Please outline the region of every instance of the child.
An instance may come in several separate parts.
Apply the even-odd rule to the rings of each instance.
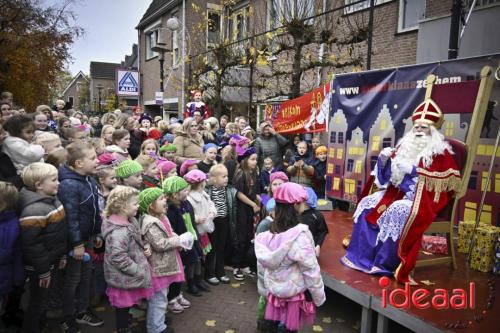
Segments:
[[[299,215],[304,211],[307,194],[305,189],[300,185],[289,182],[278,187],[274,194],[276,204],[274,221],[271,225],[270,231],[263,232],[256,236],[255,243],[255,250],[259,266],[263,268],[265,278],[264,285],[268,290],[263,292],[268,295],[265,315],[265,319],[272,321],[275,327],[279,324],[285,326],[286,330],[294,332],[298,331],[303,323],[313,324],[315,312],[314,305],[319,306],[324,303],[325,299],[324,287],[320,272],[320,268],[315,255],[313,238],[307,226],[299,223]],[[282,304],[279,308],[276,304]]]
[[[138,191],[132,187],[118,186],[110,193],[104,214],[103,233],[105,240],[104,273],[108,287],[106,291],[110,304],[115,308],[116,324],[117,333],[130,332],[129,310],[134,304],[139,304],[141,300],[150,298],[154,292],[151,286],[151,270],[146,257],[152,254],[150,249],[143,244],[139,227],[135,219],[138,209]]]
[[[101,164],[101,161],[97,169],[97,176],[99,199],[99,207],[100,211],[104,211],[106,204],[107,199],[110,193],[116,186],[118,182],[116,176],[116,172],[112,164]]]
[[[143,184],[142,179],[143,168],[138,162],[131,160],[123,160],[117,167],[115,170],[116,172],[116,177],[118,178],[119,184],[132,187],[138,190],[142,188]]]
[[[319,198],[325,198],[326,172],[326,168],[327,150],[326,146],[320,146],[315,150],[316,158],[313,163],[314,169],[314,175],[312,181],[316,193]]]
[[[208,236],[214,231],[214,224],[213,220],[218,212],[215,205],[208,194],[204,191],[205,187],[205,182],[207,178],[206,174],[200,170],[192,170],[185,175],[184,179],[189,183],[191,188],[189,193],[187,199],[193,208],[197,230],[200,236],[200,243],[203,253],[206,257],[206,265],[211,266],[214,262],[215,253],[212,250],[212,245]],[[210,275],[209,270],[205,269],[205,278],[207,282],[213,285],[219,285],[219,280],[214,275]]]
[[[127,159],[131,159],[129,154],[128,149],[130,145],[130,134],[127,130],[123,129],[118,129],[113,132],[112,136],[112,140],[113,144],[106,147],[106,151],[113,153],[116,159],[120,162]]]
[[[168,301],[167,297],[169,285],[176,282],[181,284],[184,280],[184,275],[182,263],[179,252],[179,248],[181,248],[183,238],[193,241],[194,239],[191,233],[187,232],[179,236],[173,232],[172,228],[168,219],[165,214],[167,207],[166,198],[161,188],[147,188],[139,193],[139,202],[140,212],[143,214],[141,222],[141,233],[144,239],[151,247],[151,254],[149,261],[152,268],[152,283],[154,294],[148,303],[147,322],[146,324],[148,332],[156,333],[165,332],[174,332],[165,324],[165,315]]]
[[[276,171],[273,167],[273,163],[272,158],[268,157],[264,159],[263,164],[263,168],[260,172],[260,176],[261,190],[264,192],[268,192],[268,190],[270,183],[270,174]]]
[[[59,168],[59,179],[60,183],[58,197],[63,204],[68,226],[68,233],[69,249],[73,250],[74,255],[68,257],[63,291],[63,303],[64,321],[60,324],[64,332],[77,332],[76,322],[94,327],[103,325],[103,321],[90,311],[89,305],[91,274],[92,263],[88,261],[82,261],[85,252],[90,251],[93,247],[100,248],[102,244],[102,239],[99,235],[101,227],[101,220],[98,202],[99,196],[96,181],[92,176],[96,173],[97,161],[96,154],[93,148],[80,141],[76,141],[66,147],[68,154],[67,163]],[[78,307],[75,318],[75,299],[78,289]]]
[[[216,164],[217,149],[217,145],[213,143],[208,143],[203,146],[204,159],[197,164],[199,170],[200,170],[206,174],[208,174],[211,167]]]
[[[44,149],[45,153],[44,156],[44,160],[51,153],[57,150],[62,149],[63,149],[62,144],[62,143],[59,136],[53,133],[47,132],[41,132],[40,134],[36,136],[35,140],[35,144],[41,145]]]
[[[40,162],[34,162],[23,169],[22,176],[25,187],[21,190],[19,203],[21,211],[20,220],[23,258],[29,282],[30,297],[24,319],[23,332],[42,332],[46,323],[45,315],[52,273],[55,268],[63,269],[66,264],[66,251],[67,227],[64,210],[60,201],[56,197],[59,185],[57,169],[52,165]]]
[[[314,135],[311,140],[311,150],[312,152],[316,152],[317,148],[320,147],[321,144],[319,136],[315,135]]]
[[[302,141],[297,144],[297,153],[290,159],[288,169],[287,167],[287,172],[290,176],[290,181],[300,184],[304,186],[311,186],[312,181],[312,177],[314,173],[314,169],[312,161],[308,158],[307,143],[304,141]]]
[[[316,210],[317,204],[317,197],[315,192],[312,188],[308,187],[306,189],[308,198],[307,198],[305,211],[301,214],[301,223],[308,225],[310,231],[313,237],[314,242],[315,246],[315,251],[316,257],[319,257],[320,252],[320,248],[323,244],[324,240],[326,236],[329,232],[328,227],[325,221],[324,217],[320,211]]]
[[[162,182],[166,179],[173,176],[177,176],[177,165],[173,162],[166,160],[168,161],[160,161],[158,164],[157,178]]]
[[[103,139],[94,137],[90,139],[90,143],[95,150],[97,155],[98,156],[99,156],[106,152],[105,149],[105,144]]]
[[[24,167],[32,163],[42,161],[45,151],[41,145],[33,144],[32,143],[35,127],[30,117],[20,115],[11,117],[4,123],[3,128],[10,134],[5,139],[2,145],[3,152],[9,156],[16,169],[17,173],[20,175]]]
[[[247,256],[254,233],[254,227],[255,219],[260,211],[257,201],[260,202],[260,185],[257,174],[257,156],[255,148],[251,147],[244,150],[238,157],[239,167],[234,176],[233,185],[238,190],[237,199],[237,204],[238,218],[234,227],[236,231],[236,240],[234,244],[234,248],[233,263],[235,268],[233,272],[234,278],[240,281],[244,279],[243,273],[251,274],[250,268],[248,268],[248,263]]]
[[[157,141],[153,139],[146,139],[142,144],[140,150],[140,154],[148,155],[149,156],[153,155],[154,156],[158,156],[159,151],[159,147]]]
[[[25,281],[22,257],[19,220],[15,211],[17,207],[18,195],[18,191],[14,185],[10,183],[1,181],[0,184],[0,235],[2,235],[0,245],[0,305],[3,311],[2,320],[8,328],[15,320],[20,327],[22,317],[18,316],[20,303]]]
[[[176,146],[171,143],[167,143],[162,146],[159,151],[162,158],[164,158],[172,162],[175,162],[175,154],[177,150]]]
[[[228,172],[226,167],[222,164],[217,164],[210,169],[210,185],[205,188],[210,198],[214,202],[217,212],[214,221],[214,232],[209,234],[210,240],[213,245],[213,252],[214,256],[208,256],[206,264],[206,274],[210,277],[214,277],[222,283],[229,283],[230,279],[225,275],[224,264],[226,243],[230,232],[230,226],[235,226],[237,218],[236,202],[237,190],[233,187],[228,185]],[[233,239],[237,232],[233,229],[231,233]]]
[[[201,267],[202,251],[199,242],[199,236],[193,222],[195,221],[193,209],[187,198],[189,190],[187,182],[182,177],[174,176],[166,179],[163,183],[163,190],[169,197],[169,204],[167,214],[169,220],[176,234],[182,234],[188,231],[193,235],[194,239],[193,249],[181,252],[181,256],[185,269],[188,285],[188,292],[194,296],[201,296],[200,290],[205,291],[209,291],[208,285],[204,284],[201,278]],[[175,283],[172,292],[169,296],[170,301],[169,303],[170,307],[175,307],[174,302],[178,302],[181,306],[184,301],[182,295],[180,295],[180,284]]]
[[[102,128],[101,133],[101,137],[104,141],[105,146],[108,146],[113,145],[113,139],[112,139],[115,128],[111,125],[104,125]]]
[[[198,161],[193,159],[186,159],[181,165],[179,169],[179,176],[183,177],[186,173],[190,171],[198,168],[197,163],[198,165]]]
[[[50,132],[51,130],[50,126],[48,126],[48,118],[46,114],[40,111],[38,111],[34,113],[33,117],[33,121],[37,132]]]
[[[156,160],[152,156],[148,155],[141,154],[134,160],[139,163],[143,169],[142,178],[143,188],[156,187],[161,187],[157,177],[158,171]]]
[[[60,166],[66,163],[68,154],[65,148],[61,149],[60,149],[53,151],[45,157],[45,163],[51,164],[52,165],[58,169],[60,168]]]

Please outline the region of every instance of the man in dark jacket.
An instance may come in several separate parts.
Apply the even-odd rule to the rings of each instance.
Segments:
[[[101,220],[98,202],[98,191],[96,182],[92,175],[96,172],[97,160],[95,150],[82,142],[77,141],[66,147],[68,154],[67,164],[60,167],[59,172],[60,186],[58,196],[64,207],[68,224],[68,234],[69,248],[73,250],[73,256],[68,257],[63,294],[63,301],[64,321],[61,325],[64,332],[76,332],[76,322],[94,327],[103,325],[103,321],[89,310],[90,287],[91,277],[91,262],[82,260],[85,253],[94,247],[99,248],[103,245],[100,235],[101,227]],[[77,288],[79,297],[77,313],[75,319],[75,299]]]
[[[260,133],[259,137],[255,141],[254,145],[258,158],[258,166],[262,169],[264,159],[269,157],[273,160],[275,168],[279,170],[283,170],[283,155],[281,151],[288,143],[287,139],[275,131],[271,123],[265,121],[260,124]]]

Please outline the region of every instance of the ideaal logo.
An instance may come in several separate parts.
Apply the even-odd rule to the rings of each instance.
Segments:
[[[447,289],[437,288],[432,291],[422,288],[417,288],[410,291],[410,283],[405,283],[404,289],[398,288],[390,291],[386,289],[390,285],[391,281],[388,277],[381,277],[379,280],[379,285],[382,289],[382,306],[385,308],[389,304],[396,308],[403,308],[408,309],[412,307],[419,309],[426,309],[432,306],[435,309],[447,309],[451,307],[453,309],[475,309],[475,283],[470,281],[468,290],[464,289],[453,289],[450,294]]]

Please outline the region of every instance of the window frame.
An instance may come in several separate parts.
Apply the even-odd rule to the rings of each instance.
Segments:
[[[344,15],[347,15],[362,11],[370,8],[370,0],[365,0],[365,4],[361,3],[354,6],[355,8],[350,8],[353,7],[353,6],[349,6],[350,3],[358,2],[360,0],[344,0],[344,5],[346,6],[344,9]],[[392,1],[394,0],[375,0],[374,8],[375,7]]]
[[[151,50],[152,45],[151,44],[151,35],[154,35],[157,42],[158,36],[158,30],[161,26],[161,19],[151,24],[151,25],[145,28],[143,32],[145,37],[145,61],[148,61],[155,58],[159,56],[159,53]]]
[[[211,3],[207,3],[206,16],[206,46],[207,50],[211,47],[215,47],[218,43],[222,43],[224,39],[224,10],[223,6]],[[209,14],[212,13],[219,15],[220,20],[219,27],[219,40],[214,42],[209,41]]]
[[[281,21],[283,21],[282,12],[281,8],[284,8],[283,4],[289,0],[267,0],[266,5],[267,3],[266,14],[266,25],[268,30],[277,29],[282,27]],[[273,2],[279,2],[279,8],[278,18],[271,16],[271,10]],[[314,11],[315,5],[315,0],[296,0],[301,2],[306,1],[311,2],[311,14],[304,17],[314,16],[317,13]],[[288,13],[292,18],[295,11],[295,4],[296,2],[292,0],[292,5],[291,9],[292,13]],[[306,21],[306,24],[311,25],[314,23],[314,18],[313,18]],[[276,22],[276,26],[271,24],[273,18]],[[393,1],[391,0],[384,0],[387,1]]]
[[[417,25],[412,27],[403,28],[404,5],[405,1],[406,0],[399,0],[398,21],[397,32],[400,33],[415,31],[419,29],[418,19],[417,21]],[[427,5],[426,0],[422,0],[420,1],[424,1],[424,8],[423,13],[425,17],[425,13],[426,5]]]

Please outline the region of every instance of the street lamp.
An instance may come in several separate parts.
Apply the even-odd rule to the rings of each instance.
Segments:
[[[98,109],[100,113],[102,111],[101,102],[101,92],[103,88],[102,84],[97,84],[96,87],[98,90]]]

